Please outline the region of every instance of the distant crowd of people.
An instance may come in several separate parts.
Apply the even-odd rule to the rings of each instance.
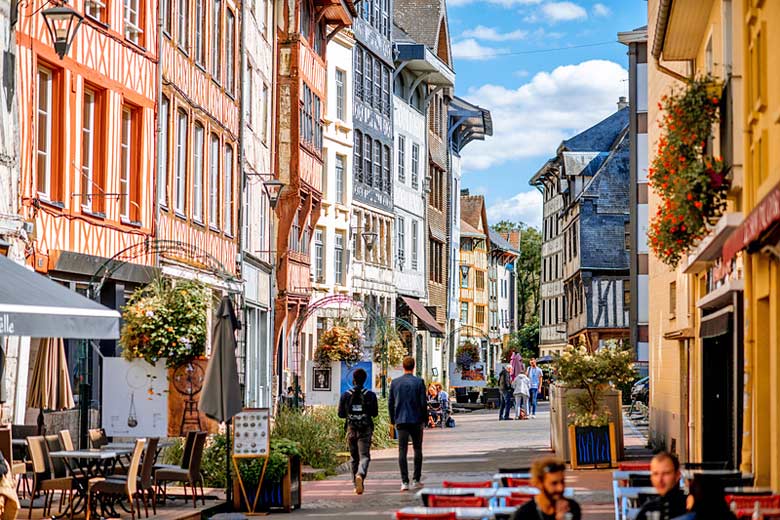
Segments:
[[[498,380],[500,395],[499,420],[510,420],[510,412],[513,404],[515,408],[514,420],[521,420],[536,417],[538,395],[544,380],[544,374],[534,357],[530,359],[529,366],[525,367],[521,357],[513,355],[512,360],[502,368]]]

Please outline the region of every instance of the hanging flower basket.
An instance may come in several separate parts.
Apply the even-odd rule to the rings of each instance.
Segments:
[[[159,358],[167,358],[166,366],[171,369],[190,363],[193,359],[203,356],[205,348],[207,329],[207,311],[208,291],[201,283],[193,281],[175,281],[165,278],[160,278],[134,293],[129,302],[123,309],[124,324],[121,332],[120,343],[123,349],[123,357],[129,360],[141,358],[154,365]]]
[[[697,79],[688,84],[686,88],[663,97],[658,107],[665,112],[660,125],[662,132],[657,151],[648,172],[649,183],[661,199],[658,209],[651,222],[648,234],[651,249],[663,262],[672,267],[676,267],[684,255],[688,253],[695,244],[708,233],[708,223],[720,216],[725,208],[729,184],[726,166],[721,158],[708,155],[706,150],[713,126],[718,121],[720,100],[716,92],[720,92],[720,86],[707,79]]]
[[[385,324],[380,330],[379,336],[374,348],[374,361],[377,363],[387,362],[387,367],[396,367],[402,364],[404,358],[408,353],[407,347],[404,344],[399,334],[397,329],[390,324]],[[386,351],[386,359],[383,358]]]
[[[480,361],[480,354],[478,345],[471,341],[467,341],[458,347],[456,354],[456,365],[461,371],[470,370],[472,365]]]
[[[315,361],[321,364],[327,364],[333,361],[343,361],[350,365],[358,362],[363,358],[362,339],[361,334],[357,328],[344,325],[336,325],[324,332],[321,337],[318,347],[314,355]]]

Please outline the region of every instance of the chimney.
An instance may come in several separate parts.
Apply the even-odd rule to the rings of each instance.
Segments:
[[[620,95],[618,103],[617,101],[618,110],[621,110],[629,106],[629,104],[625,96],[621,96]]]
[[[469,196],[469,189],[461,189],[460,194],[462,196]]]

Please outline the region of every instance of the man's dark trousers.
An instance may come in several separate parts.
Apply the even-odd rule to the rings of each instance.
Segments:
[[[501,403],[499,413],[499,418],[505,420],[509,420],[510,412],[512,404],[514,400],[513,392],[511,389],[509,390],[502,391],[501,396]]]
[[[407,459],[408,443],[411,437],[414,453],[414,472],[413,479],[418,482],[421,478],[423,455],[422,451],[423,435],[423,424],[396,424],[396,430],[398,434],[399,448],[399,466],[401,474],[401,479],[403,483],[409,484],[408,464]]]
[[[348,426],[347,438],[351,457],[351,461],[353,481],[357,475],[361,475],[365,480],[370,461],[370,450],[372,441],[373,427],[361,429],[357,429]]]

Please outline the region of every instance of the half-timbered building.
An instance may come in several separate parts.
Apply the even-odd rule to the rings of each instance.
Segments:
[[[285,184],[276,209],[278,220],[275,249],[277,294],[275,300],[274,338],[277,349],[275,355],[275,372],[278,388],[284,388],[286,384],[299,383],[295,376],[302,372],[302,352],[295,329],[295,321],[306,309],[311,293],[311,263],[310,244],[313,231],[321,214],[323,157],[323,122],[326,99],[326,79],[327,75],[326,52],[327,42],[344,27],[350,26],[357,13],[353,1],[324,0],[320,1],[302,0],[283,2],[279,0],[276,4],[276,121],[274,165],[276,177]]]

